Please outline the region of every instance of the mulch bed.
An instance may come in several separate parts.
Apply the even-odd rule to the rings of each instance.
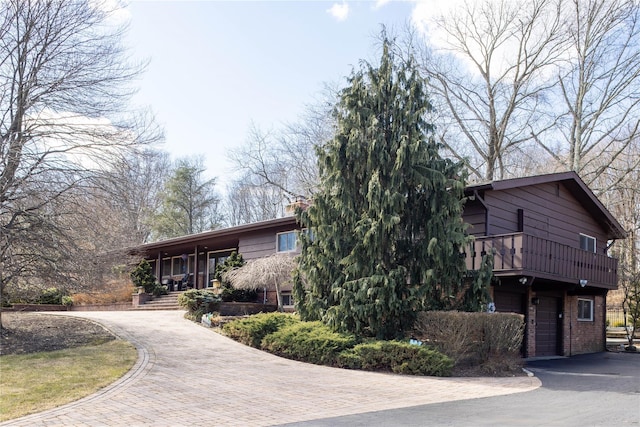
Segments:
[[[87,345],[97,345],[115,339],[115,336],[103,327],[91,321],[83,319],[66,316],[32,313],[3,312],[1,316],[2,320],[2,329],[0,329],[0,355],[33,353],[38,352],[59,350]]]

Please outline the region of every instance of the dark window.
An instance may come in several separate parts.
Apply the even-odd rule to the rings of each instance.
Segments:
[[[578,320],[583,321],[593,321],[593,300],[589,299],[578,299]]]
[[[596,239],[593,237],[587,235],[581,234],[580,235],[580,248],[587,251],[595,253],[596,251]]]

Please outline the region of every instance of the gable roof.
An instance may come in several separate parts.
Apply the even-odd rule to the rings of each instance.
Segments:
[[[471,194],[475,191],[492,190],[505,190],[520,187],[551,183],[562,183],[607,232],[610,239],[622,239],[626,238],[627,234],[623,227],[613,216],[584,182],[575,171],[556,173],[493,181],[491,182],[468,185],[465,190],[466,194]]]

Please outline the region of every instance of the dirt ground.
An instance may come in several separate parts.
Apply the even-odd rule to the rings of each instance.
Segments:
[[[2,328],[0,334],[0,355],[33,353],[37,352],[58,350],[86,345],[93,345],[103,343],[115,339],[115,336],[99,324],[83,319],[66,316],[32,313],[26,313],[2,312]]]

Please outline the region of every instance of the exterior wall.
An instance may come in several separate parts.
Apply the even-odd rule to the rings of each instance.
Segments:
[[[467,232],[472,235],[477,236],[482,236],[486,235],[486,210],[478,200],[470,200],[465,203],[463,214],[463,219],[465,223],[469,225]]]
[[[289,227],[251,235],[239,237],[238,252],[242,254],[244,259],[247,260],[265,257],[276,253],[277,234],[283,232],[297,230],[300,228],[293,228]]]
[[[606,245],[606,234],[594,219],[563,185],[556,183],[549,183],[503,190],[485,191],[485,202],[489,208],[489,233],[493,235],[513,233],[518,232],[518,209],[524,209],[524,233],[550,240],[573,247],[579,248],[579,233],[587,234],[597,239],[597,251],[602,254]]]
[[[564,312],[565,313],[563,327],[563,356],[570,356],[578,354],[589,353],[604,351],[606,347],[605,329],[606,297],[601,295],[589,296],[576,296],[572,295],[565,297]],[[578,312],[577,305],[578,298],[593,299],[594,303],[594,321],[578,321],[577,316]]]
[[[276,232],[266,232],[260,234],[243,237],[240,238],[239,243],[238,252],[242,255],[245,260],[249,260],[268,256],[274,254],[276,251]]]

